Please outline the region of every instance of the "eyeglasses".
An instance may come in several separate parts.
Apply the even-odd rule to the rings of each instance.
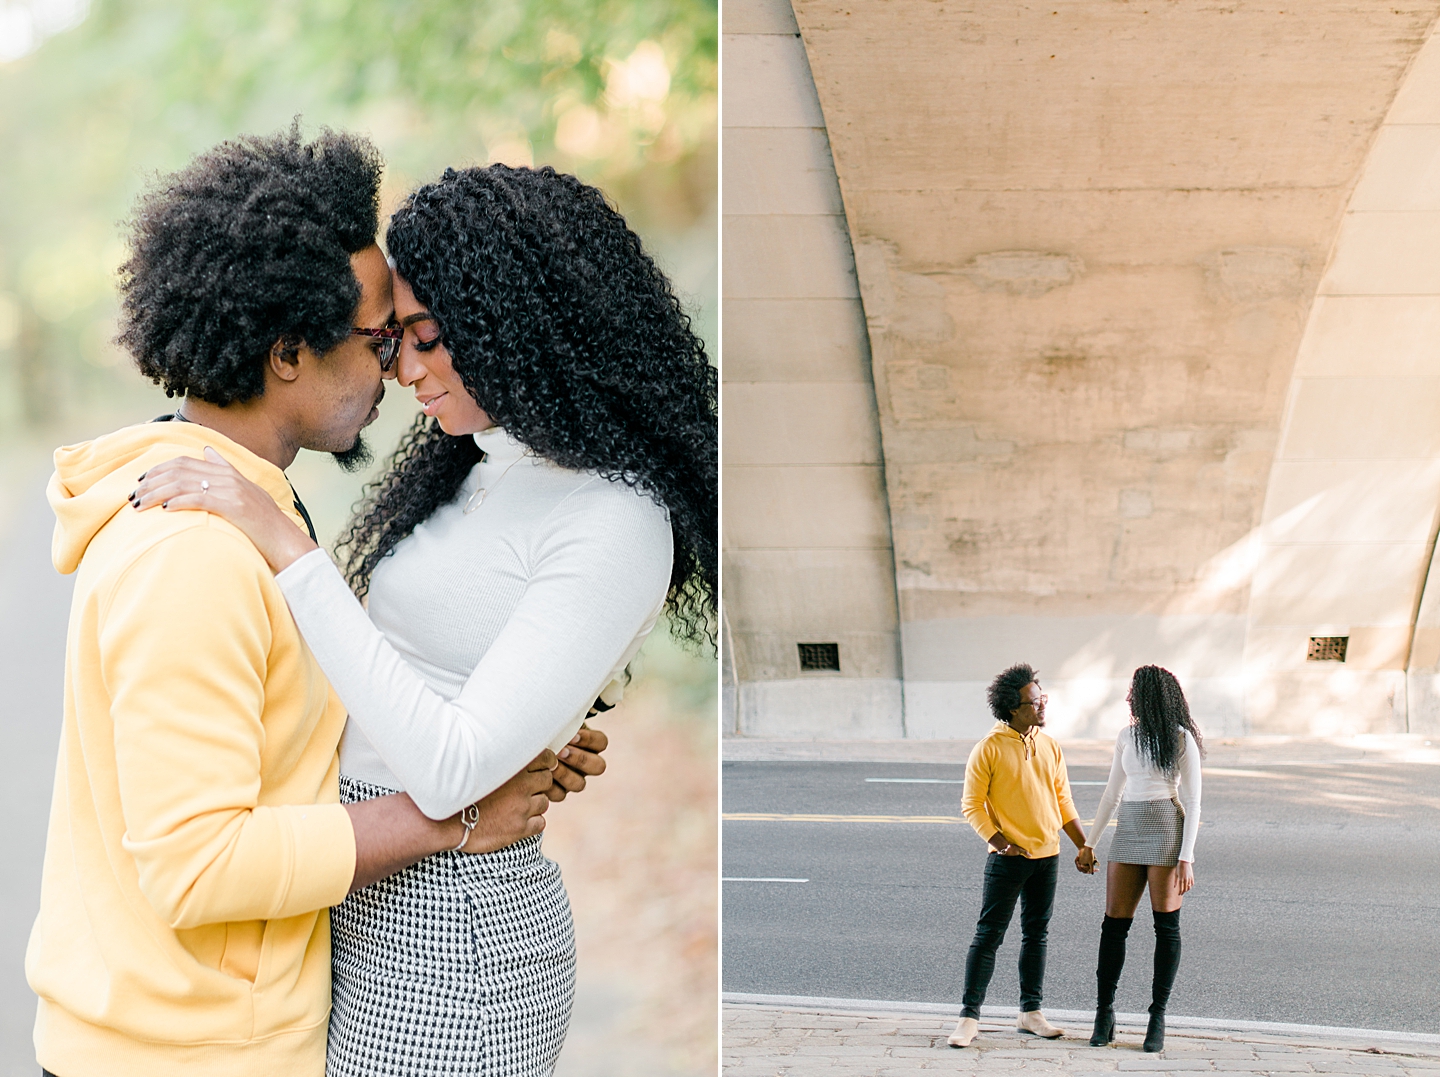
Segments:
[[[396,327],[389,327],[377,329],[354,327],[350,330],[352,334],[378,338],[380,342],[376,353],[382,373],[388,373],[394,366],[398,357],[403,337],[403,329]]]

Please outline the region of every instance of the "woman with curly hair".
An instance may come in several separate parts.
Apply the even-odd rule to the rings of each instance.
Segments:
[[[1176,677],[1167,670],[1150,664],[1135,671],[1127,698],[1132,722],[1118,734],[1109,778],[1089,832],[1093,841],[1084,848],[1093,871],[1094,847],[1118,808],[1117,829],[1109,850],[1106,879],[1106,902],[1096,974],[1098,986],[1096,1014],[1091,1046],[1105,1046],[1114,1039],[1114,996],[1124,963],[1126,939],[1142,894],[1149,887],[1156,938],[1151,1004],[1143,1050],[1156,1053],[1164,1047],[1164,1015],[1181,956],[1179,918],[1183,897],[1194,885],[1194,846],[1200,820],[1202,739]]]
[[[348,803],[403,789],[432,818],[451,816],[506,781],[548,744],[563,756],[586,715],[616,699],[629,663],[663,611],[680,640],[713,645],[717,554],[716,376],[669,283],[601,192],[555,170],[494,166],[451,171],[413,193],[391,219],[388,236],[401,341],[394,374],[424,408],[340,542],[345,573],[220,459],[172,462],[147,474],[145,487],[170,491],[169,508],[208,508],[245,530],[270,563],[306,639],[350,714],[341,751],[341,797]],[[548,1074],[562,1046],[573,996],[574,944],[569,908],[557,866],[543,856],[538,835],[492,854],[435,856],[353,895],[332,913],[334,987],[327,1072],[333,1077],[386,1072]]]

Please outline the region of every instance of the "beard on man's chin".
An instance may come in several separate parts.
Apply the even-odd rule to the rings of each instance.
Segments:
[[[357,436],[356,441],[349,449],[331,454],[338,466],[346,473],[354,473],[366,468],[372,463],[374,458],[373,453],[362,436]]]

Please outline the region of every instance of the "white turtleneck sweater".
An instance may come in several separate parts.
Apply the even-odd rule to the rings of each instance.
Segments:
[[[342,774],[408,793],[427,816],[442,820],[489,793],[518,772],[547,745],[559,751],[572,737],[598,695],[622,674],[653,627],[665,601],[672,565],[672,538],[667,512],[647,494],[589,473],[566,470],[533,455],[499,429],[474,435],[486,458],[471,471],[456,499],[420,524],[372,573],[367,615],[324,550],[312,551],[276,576],[298,625],[350,716],[339,748]]]
[[[1143,757],[1136,749],[1132,726],[1126,726],[1117,736],[1111,771],[1090,830],[1092,850],[1103,834],[1120,800],[1137,801],[1177,799],[1184,812],[1181,847],[1177,859],[1193,863],[1195,842],[1200,820],[1201,798],[1201,757],[1193,735],[1182,728],[1183,739],[1174,776],[1168,776]]]

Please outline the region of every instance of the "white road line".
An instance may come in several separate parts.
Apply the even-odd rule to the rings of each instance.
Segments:
[[[872,778],[865,778],[866,783],[924,784],[964,784],[964,779],[912,778]],[[1105,786],[1107,782],[1103,781],[1073,780],[1069,783],[1073,786]]]
[[[740,813],[722,813],[722,821],[833,823],[912,823],[958,825],[966,822],[963,817],[957,816],[844,815],[826,814],[741,813]]]
[[[722,822],[787,822],[810,823],[850,823],[967,825],[967,821],[961,816],[846,815],[826,814],[741,813],[722,813]],[[1093,819],[1079,821],[1086,826],[1093,826]],[[1113,818],[1108,825],[1113,827],[1118,823]]]
[[[964,784],[964,779],[912,778],[865,778],[866,783],[926,784]]]
[[[723,877],[721,882],[758,882],[781,883],[808,883],[809,879],[797,878],[771,877]]]

